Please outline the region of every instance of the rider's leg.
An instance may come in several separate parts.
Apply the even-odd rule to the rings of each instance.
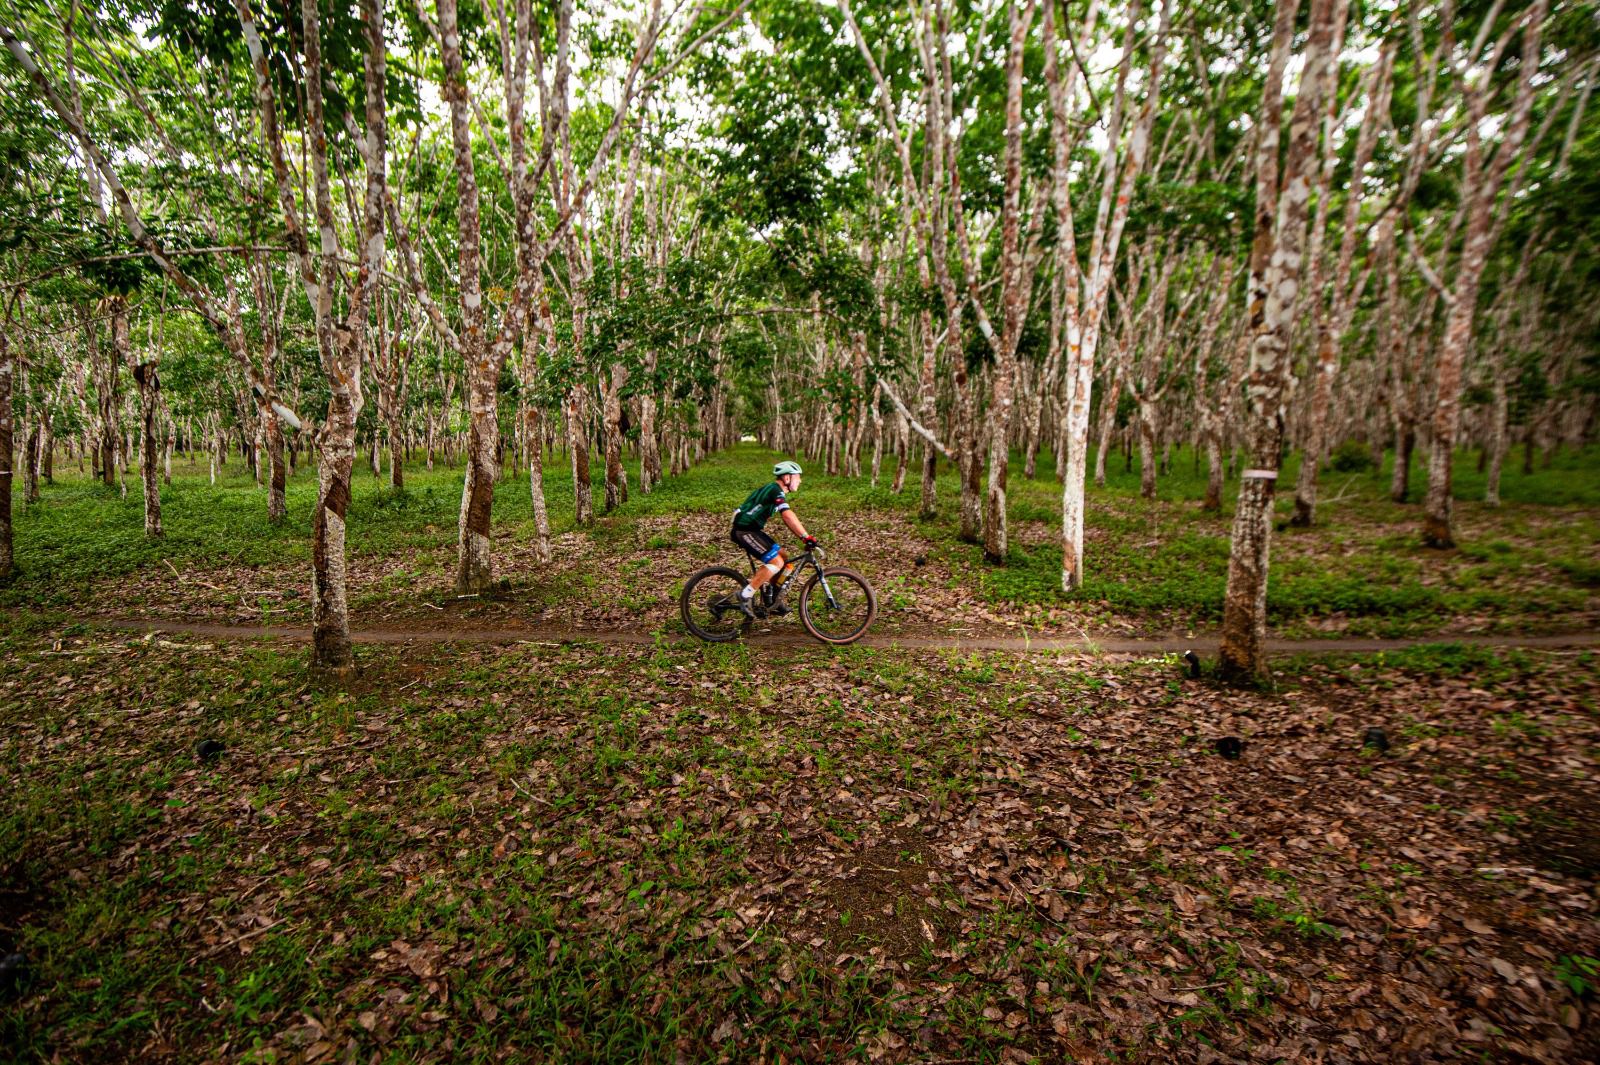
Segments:
[[[784,564],[784,555],[780,550],[771,560],[757,567],[756,571],[741,594],[745,598],[752,598],[762,586],[775,577],[782,571]]]

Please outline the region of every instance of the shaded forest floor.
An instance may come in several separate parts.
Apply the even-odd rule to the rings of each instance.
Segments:
[[[0,1044],[19,1060],[545,1060],[1208,1061],[1593,1060],[1600,1048],[1595,900],[1599,670],[1593,653],[1422,647],[1377,657],[1284,661],[1275,691],[1241,692],[1183,679],[1174,660],[813,648],[410,645],[364,648],[362,676],[341,690],[309,678],[302,652],[244,640],[213,644],[89,632],[59,641],[10,636],[0,705],[0,949],[26,951],[31,971],[0,1007]],[[1362,745],[1369,727],[1385,729],[1388,752]],[[1243,741],[1237,761],[1215,753],[1226,736]]]
[[[1059,492],[1043,455],[1037,480],[1014,474],[1010,502],[1014,556],[1005,567],[990,567],[954,534],[955,478],[940,477],[940,517],[919,519],[915,483],[898,495],[863,480],[811,475],[794,503],[835,561],[865,571],[880,591],[879,635],[978,637],[1026,634],[1046,638],[1183,636],[1213,630],[1220,621],[1230,517],[1199,512],[1204,478],[1182,453],[1152,502],[1138,497],[1138,476],[1114,458],[1109,486],[1090,490],[1086,589],[1074,598],[1059,593]],[[556,561],[543,567],[535,559],[526,477],[509,475],[496,490],[495,563],[503,585],[488,596],[459,599],[453,589],[460,470],[410,470],[404,493],[360,474],[350,517],[353,626],[368,629],[526,627],[572,631],[683,634],[675,602],[683,578],[704,564],[741,561],[726,537],[727,513],[768,475],[773,454],[747,444],[707,462],[583,529],[573,528],[570,478],[559,455],[546,464]],[[1275,536],[1269,606],[1272,632],[1287,638],[1592,631],[1600,622],[1600,453],[1558,456],[1553,468],[1508,474],[1500,509],[1470,501],[1482,488],[1469,455],[1460,461],[1459,550],[1438,553],[1418,545],[1419,506],[1388,503],[1384,471],[1326,474],[1320,524]],[[183,467],[163,496],[168,538],[157,545],[144,542],[136,483],[127,498],[79,478],[63,477],[36,507],[19,508],[18,555],[24,578],[0,593],[10,624],[45,632],[86,615],[258,625],[308,624],[308,524],[316,485],[304,471],[290,485],[290,519],[276,528],[265,521],[263,496],[234,459],[217,487]]]
[[[508,584],[491,597],[459,601],[450,591],[460,471],[417,472],[403,495],[361,477],[351,518],[355,626],[408,631],[549,627],[564,640],[363,645],[360,675],[338,686],[307,673],[304,649],[276,641],[108,632],[108,619],[304,625],[310,477],[293,482],[289,523],[267,526],[262,495],[235,469],[216,489],[182,474],[167,495],[168,540],[141,539],[138,501],[67,477],[18,519],[21,578],[0,596],[0,952],[23,951],[26,970],[0,968],[0,1047],[21,1060],[443,1061],[508,1059],[1018,1062],[1075,1060],[1576,1061],[1600,1058],[1600,929],[1596,917],[1600,665],[1593,651],[1432,645],[1361,656],[1280,659],[1273,688],[1244,692],[1184,678],[1174,657],[821,646],[776,637],[710,648],[682,638],[670,604],[688,571],[734,555],[722,518],[770,468],[770,454],[744,446],[578,532],[558,464],[549,469],[558,563],[533,564],[525,481],[508,478],[497,493],[497,563]],[[1227,520],[1196,512],[1200,485],[1181,460],[1154,503],[1123,473],[1091,497],[1089,594],[1071,601],[1055,594],[1051,481],[1014,481],[1015,561],[986,568],[945,518],[917,520],[914,496],[813,476],[795,502],[834,560],[863,569],[880,587],[883,637],[1154,636],[1214,628],[1226,558]],[[1592,453],[1508,482],[1506,507],[1460,506],[1461,550],[1415,548],[1417,509],[1384,502],[1382,472],[1330,477],[1326,524],[1276,538],[1272,627],[1279,636],[1593,632],[1600,592],[1600,494]],[[572,639],[580,632],[626,633],[632,643]]]

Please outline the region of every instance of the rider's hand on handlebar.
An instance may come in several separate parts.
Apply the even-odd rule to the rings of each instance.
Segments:
[[[808,549],[816,548],[820,544],[815,536],[807,536],[803,542]]]

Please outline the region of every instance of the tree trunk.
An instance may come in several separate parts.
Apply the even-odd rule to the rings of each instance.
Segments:
[[[539,381],[539,343],[552,343],[551,322],[548,306],[540,303],[538,315],[531,322],[539,328],[530,328],[524,336],[520,352],[519,367],[521,373],[520,414],[526,442],[531,507],[535,522],[537,559],[542,564],[548,564],[552,557],[549,520],[544,489],[543,469],[544,451],[544,417],[536,401],[536,391]]]
[[[47,417],[42,420],[40,434],[38,471],[45,484],[53,485],[55,440],[52,421]]]
[[[1492,157],[1487,159],[1483,144],[1489,76],[1470,72],[1463,80],[1466,99],[1461,184],[1465,201],[1466,228],[1449,301],[1449,312],[1435,367],[1435,404],[1429,448],[1429,474],[1422,534],[1423,545],[1441,549],[1455,547],[1452,526],[1452,467],[1460,419],[1464,361],[1472,345],[1480,284],[1497,229],[1494,217],[1504,179],[1526,136],[1531,116],[1534,76],[1540,64],[1542,31],[1547,7],[1545,0],[1535,0],[1523,30],[1517,92],[1503,125],[1504,135]]]
[[[909,464],[911,450],[910,429],[904,415],[896,407],[895,415],[896,467],[891,490],[896,496],[902,492]]]
[[[1408,501],[1412,457],[1416,442],[1416,434],[1408,419],[1397,417],[1394,419],[1395,457],[1392,469],[1389,496],[1392,502],[1404,504]]]
[[[970,418],[963,418],[963,425],[957,426],[957,438],[960,442],[960,494],[958,502],[958,538],[964,542],[976,544],[981,543],[983,522],[983,463],[978,448],[975,411],[971,411]],[[973,381],[970,386],[975,388],[977,383]]]
[[[319,490],[312,531],[312,607],[314,664],[338,672],[354,667],[354,654],[349,632],[346,557],[346,517],[351,496],[357,413],[350,394],[340,387],[332,393],[322,435],[319,468]]]
[[[1298,527],[1309,527],[1314,523],[1319,468],[1326,449],[1326,427],[1328,412],[1333,400],[1332,384],[1338,368],[1338,350],[1331,323],[1323,320],[1318,327],[1318,353],[1314,391],[1308,409],[1308,421],[1300,466],[1297,478],[1294,511],[1289,524]]]
[[[34,503],[40,501],[39,473],[42,462],[42,448],[44,430],[36,418],[26,442],[25,502]]]
[[[1010,35],[1006,66],[1007,87],[1004,138],[1000,271],[1001,275],[1001,328],[997,345],[989,332],[995,356],[987,421],[989,448],[983,538],[984,556],[992,564],[1003,564],[1008,556],[1007,497],[1010,440],[1018,373],[1017,350],[1031,286],[1020,247],[1023,65],[1024,46],[1035,10],[1031,4],[1022,12],[1014,1],[1008,4]],[[986,322],[978,304],[980,321]]]
[[[870,407],[872,423],[873,449],[870,468],[870,485],[876,489],[880,477],[884,440],[884,422],[881,405],[881,398],[876,390],[873,390]]]
[[[567,406],[567,425],[573,475],[575,500],[575,521],[578,526],[585,527],[592,525],[594,520],[589,455],[589,445],[583,410],[584,398],[580,387],[575,387],[568,393]]]
[[[1486,216],[1480,228],[1476,216],[1471,220],[1457,271],[1456,287],[1435,367],[1435,404],[1428,458],[1428,475],[1422,537],[1425,546],[1442,549],[1455,547],[1452,525],[1453,504],[1452,489],[1454,450],[1459,427],[1463,372],[1466,351],[1471,344],[1479,284],[1489,249]]]
[[[1290,342],[1297,291],[1301,280],[1310,187],[1309,170],[1316,148],[1316,116],[1320,113],[1322,94],[1332,90],[1333,42],[1347,11],[1346,0],[1312,0],[1301,86],[1291,118],[1288,150],[1280,183],[1277,170],[1281,61],[1288,53],[1297,1],[1291,0],[1277,9],[1271,68],[1277,72],[1264,87],[1257,152],[1257,206],[1251,264],[1250,310],[1253,333],[1247,388],[1249,403],[1247,438],[1254,468],[1243,471],[1233,527],[1218,670],[1225,679],[1254,679],[1267,673],[1265,639],[1272,510],[1283,444],[1285,402],[1292,384]]]
[[[405,460],[404,437],[399,424],[398,414],[394,414],[387,431],[390,454],[389,468],[391,488],[397,492],[404,490],[404,464]]]
[[[640,398],[640,461],[641,467],[640,488],[643,493],[649,494],[662,479],[661,451],[657,425],[657,404],[654,394],[647,391]]]
[[[1204,433],[1207,462],[1207,483],[1201,510],[1211,513],[1220,513],[1222,506],[1222,494],[1224,479],[1225,465],[1222,453],[1222,435],[1220,426],[1213,416]]]
[[[125,362],[129,346],[129,324],[126,312],[126,300],[120,296],[111,296],[109,300],[112,345],[106,359],[98,366],[97,401],[101,432],[100,451],[100,469],[104,484],[109,487],[115,484],[119,446],[118,413],[120,395],[119,380],[120,367]]]
[[[1106,465],[1111,447],[1116,408],[1120,399],[1122,380],[1120,372],[1113,376],[1112,382],[1103,398],[1099,424],[1094,475],[1094,482],[1097,487],[1106,487]]]
[[[493,491],[497,475],[496,449],[498,437],[495,390],[498,382],[481,373],[472,373],[468,386],[470,406],[466,470],[459,524],[457,595],[480,594],[488,590],[494,581],[490,538]]]
[[[269,467],[268,488],[268,517],[271,524],[281,523],[287,517],[285,443],[280,419],[276,411],[268,404],[261,404],[260,415]]]
[[[624,371],[620,364],[613,364],[603,384],[603,427],[605,470],[605,511],[609,513],[627,501],[626,479],[622,462],[621,393]]]
[[[1502,373],[1496,371],[1494,375],[1493,402],[1491,411],[1490,440],[1484,450],[1488,457],[1488,466],[1486,475],[1485,504],[1495,508],[1500,505],[1500,484],[1503,466],[1508,448],[1508,413],[1509,407],[1506,384]]]
[[[10,581],[15,572],[12,509],[14,446],[13,388],[16,364],[10,352],[5,328],[0,326],[0,582]]]
[[[523,415],[524,429],[527,437],[529,482],[531,503],[536,529],[536,553],[539,563],[550,563],[552,556],[549,521],[543,483],[543,414],[536,405],[525,400]]]
[[[1141,395],[1138,404],[1138,429],[1141,482],[1141,497],[1148,500],[1155,500],[1157,487],[1156,440],[1156,416],[1155,403]]]
[[[141,419],[141,435],[140,452],[144,510],[145,536],[150,539],[160,539],[164,535],[159,487],[158,449],[156,445],[156,421],[159,408],[160,386],[156,362],[140,362],[132,368],[139,395]]]

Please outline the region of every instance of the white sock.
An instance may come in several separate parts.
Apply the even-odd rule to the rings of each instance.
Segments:
[[[753,598],[756,589],[750,585],[746,585],[741,591],[741,598],[748,599]]]

